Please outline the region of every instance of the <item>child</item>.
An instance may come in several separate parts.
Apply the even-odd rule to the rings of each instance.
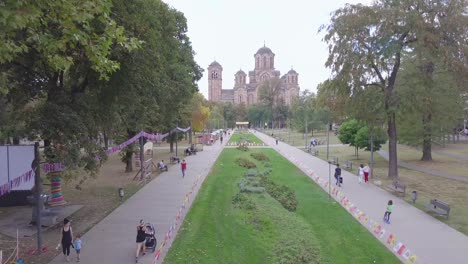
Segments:
[[[75,239],[74,242],[74,247],[76,251],[77,255],[77,262],[80,262],[80,255],[82,243],[81,238],[82,237],[78,234]]]
[[[394,201],[390,200],[389,199],[386,211],[384,215],[384,222],[388,224],[390,224],[390,214],[392,213],[393,207],[393,202]]]

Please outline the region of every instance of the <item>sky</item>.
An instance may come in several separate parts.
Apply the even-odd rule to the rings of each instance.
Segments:
[[[299,83],[301,91],[308,90],[315,93],[318,84],[330,77],[330,70],[324,66],[328,55],[328,49],[326,43],[322,41],[324,33],[318,33],[319,26],[330,22],[330,13],[348,3],[357,3],[370,4],[371,0],[281,0],[238,0],[234,1],[222,0],[162,0],[171,6],[184,13],[188,24],[188,35],[191,40],[196,62],[205,70],[202,79],[198,82],[199,90],[207,99],[208,95],[207,66],[216,59],[223,67],[223,89],[232,89],[234,85],[234,75],[240,68],[247,73],[254,68],[254,55],[258,49],[266,45],[275,53],[275,69],[280,70],[282,75],[292,68],[299,73]]]

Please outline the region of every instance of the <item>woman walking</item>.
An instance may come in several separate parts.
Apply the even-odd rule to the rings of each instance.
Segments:
[[[70,261],[69,257],[70,253],[70,247],[72,246],[73,238],[73,233],[71,225],[71,221],[69,219],[65,218],[63,223],[65,224],[61,230],[61,240],[60,245],[61,243],[63,253],[66,259],[66,263]]]
[[[369,176],[370,168],[368,165],[368,164],[366,164],[363,169],[364,175],[364,180],[366,184],[369,180]]]
[[[146,255],[145,249],[146,235],[146,229],[145,222],[141,219],[138,226],[137,227],[137,234],[136,241],[137,245],[136,252],[136,263],[138,263],[138,261],[140,250],[142,251],[143,256]]]
[[[364,174],[364,165],[362,164],[360,164],[360,167],[358,169],[358,180],[359,184],[361,184]]]

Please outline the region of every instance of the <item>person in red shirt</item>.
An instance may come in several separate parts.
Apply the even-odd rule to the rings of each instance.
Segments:
[[[184,158],[181,164],[182,176],[184,178],[187,167],[187,163],[186,162]]]

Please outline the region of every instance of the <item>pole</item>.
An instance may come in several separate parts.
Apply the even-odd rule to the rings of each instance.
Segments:
[[[291,120],[289,120],[289,131],[288,129],[289,137],[289,144],[293,145],[295,145],[291,143]]]
[[[190,121],[189,137],[189,143],[191,146],[192,142],[192,132],[193,134],[192,129],[192,121]]]
[[[178,157],[178,122],[177,120],[176,129],[176,140],[175,138],[176,144],[176,157]]]
[[[40,167],[40,163],[39,144],[37,141],[34,146],[34,152],[35,158],[33,164],[33,168],[35,175],[35,195],[34,193],[36,204],[36,216],[37,238],[37,254],[40,255],[42,251],[42,234],[41,211],[41,201],[42,203],[41,194],[42,190],[41,190]]]
[[[329,174],[328,172],[329,176],[329,183],[328,181],[329,189],[328,195],[329,197],[329,202],[331,199],[331,161],[328,161],[329,167]]]
[[[144,138],[142,137],[141,136],[139,140],[140,146],[140,169],[141,173],[140,177],[142,181],[144,179],[146,178],[145,171],[145,164],[144,153]]]
[[[374,141],[373,137],[374,135],[373,126],[371,126],[370,147],[371,154],[370,155],[370,176],[371,180],[373,177],[374,159],[374,145],[373,141]]]
[[[330,127],[330,123],[328,120],[327,127],[327,160],[329,160],[329,137]]]
[[[308,121],[306,117],[305,122],[305,149],[309,148],[308,147]]]

